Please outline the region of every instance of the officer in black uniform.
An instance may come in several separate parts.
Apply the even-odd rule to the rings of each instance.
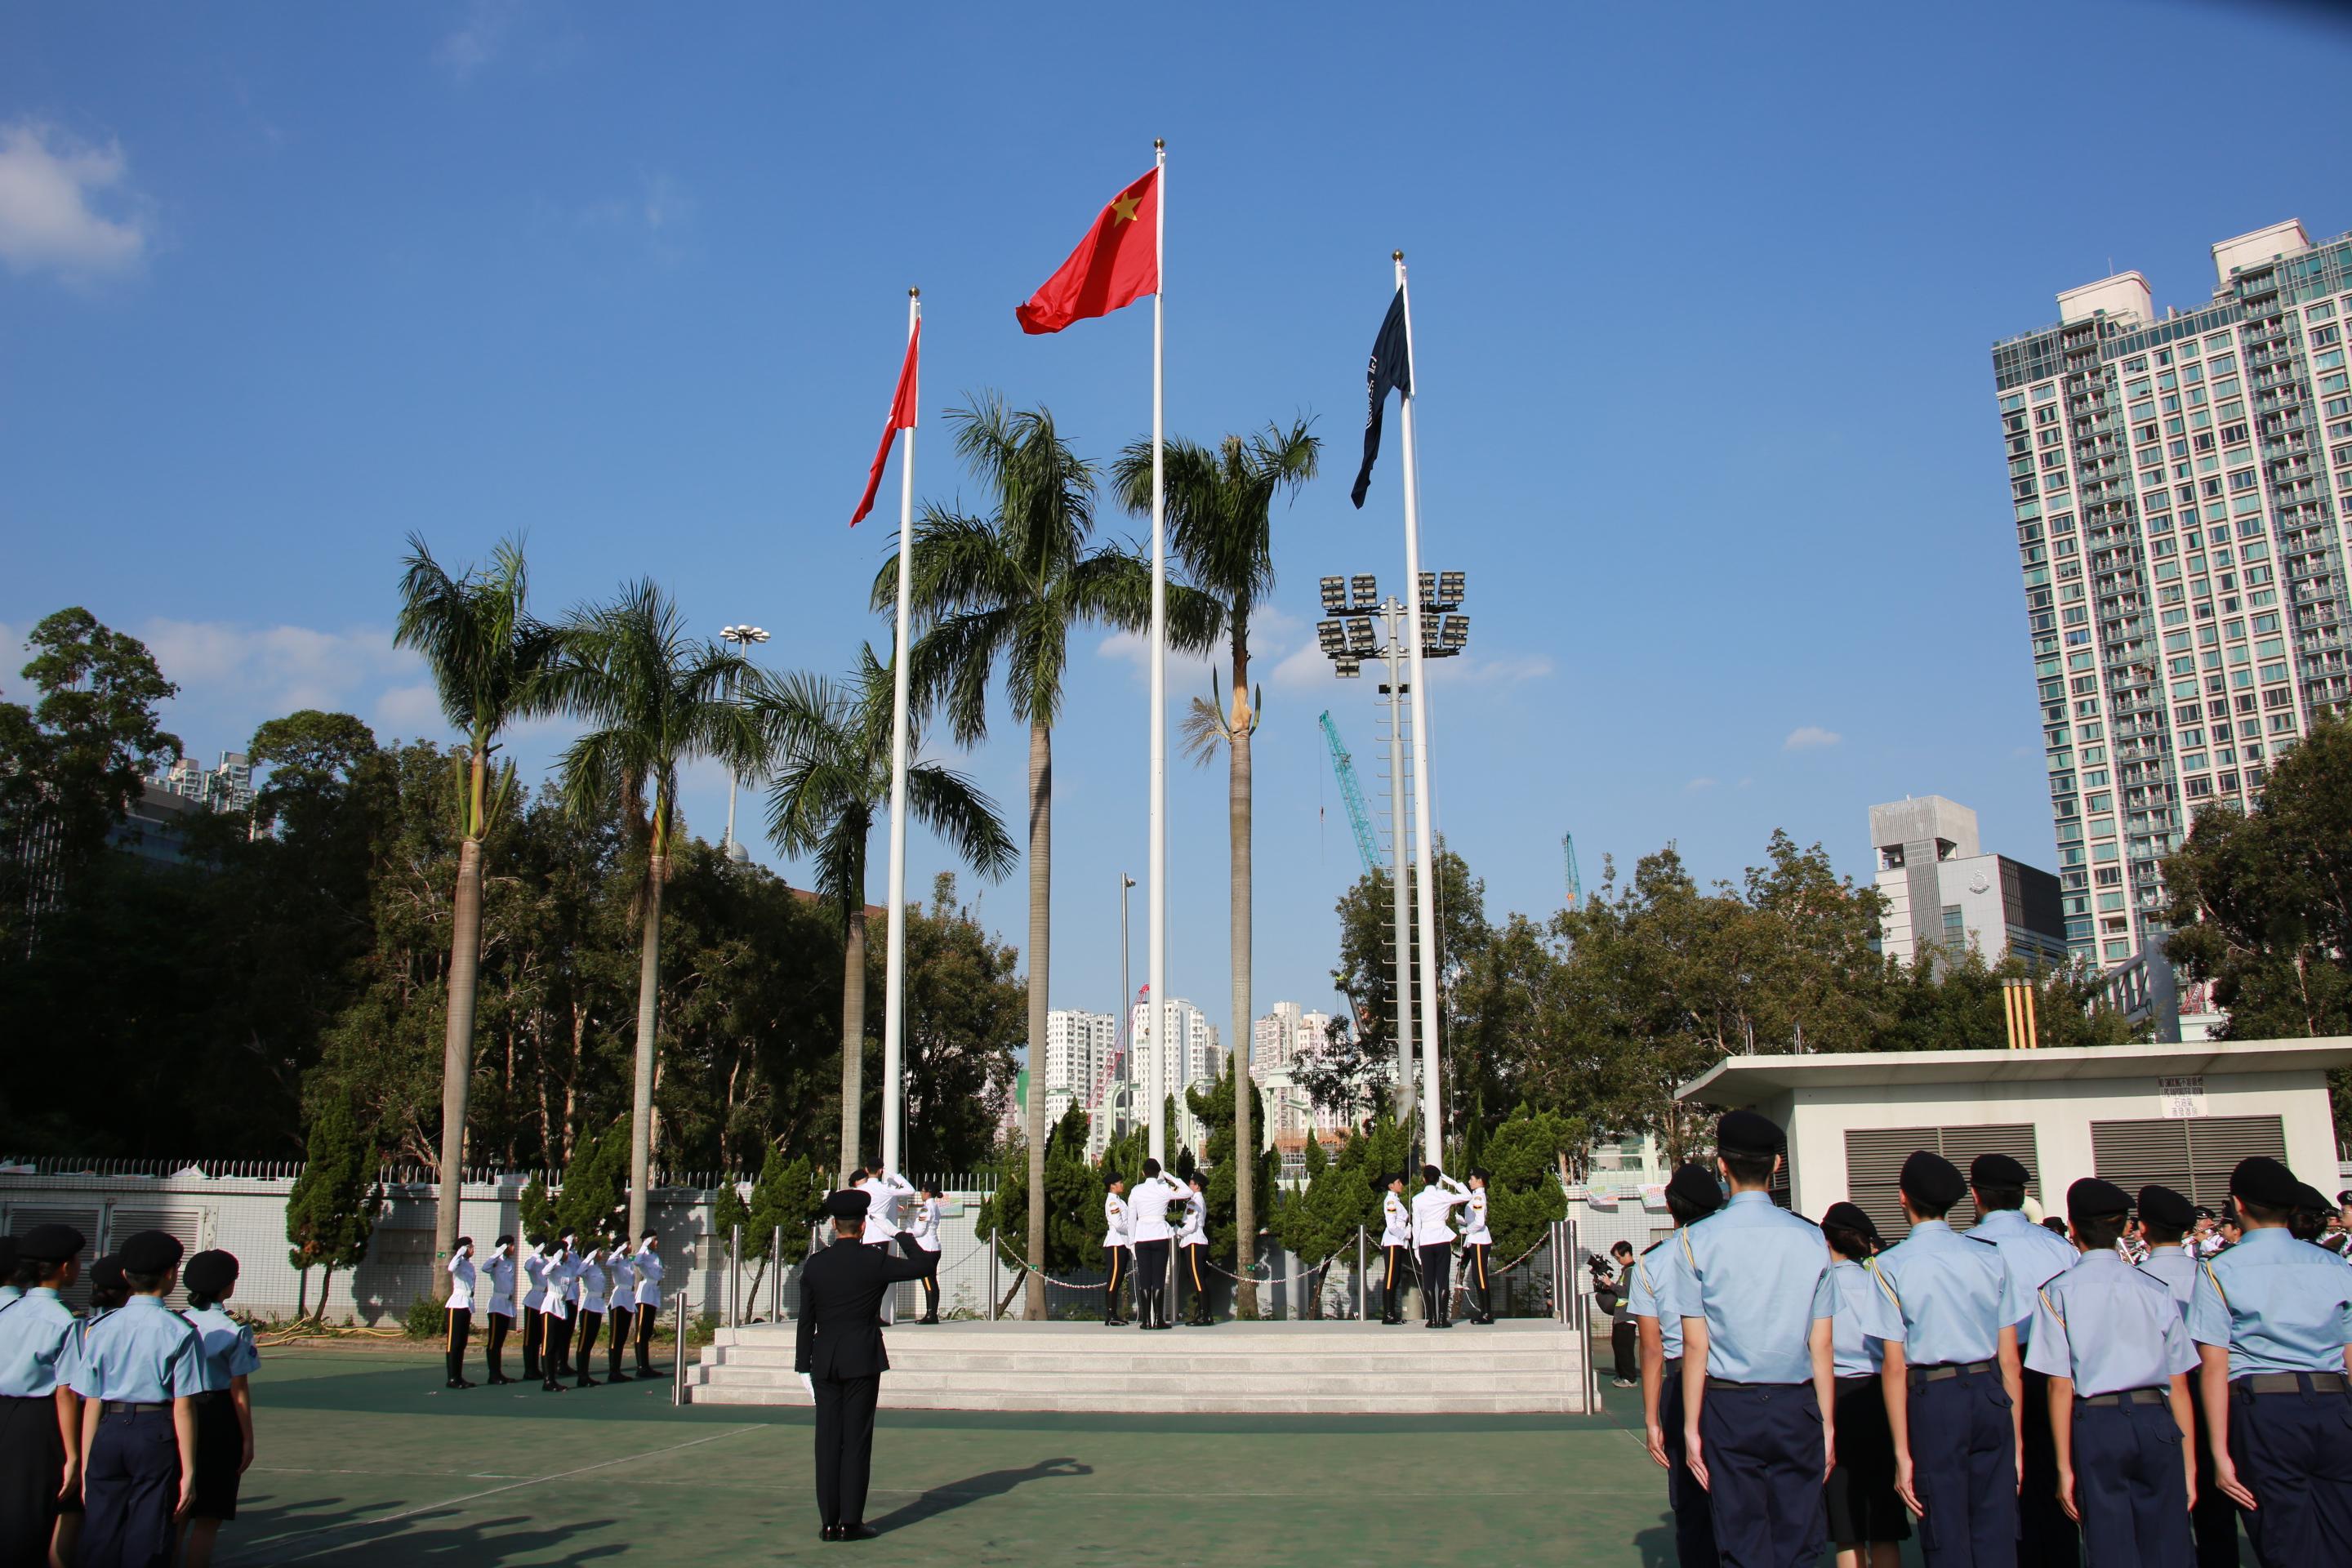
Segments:
[[[869,1540],[878,1532],[863,1521],[880,1376],[888,1364],[878,1318],[885,1295],[898,1282],[923,1279],[925,1265],[884,1247],[862,1245],[865,1219],[872,1199],[865,1192],[849,1190],[835,1193],[823,1206],[835,1228],[835,1243],[811,1256],[803,1267],[795,1365],[815,1405],[815,1482],[824,1541]]]

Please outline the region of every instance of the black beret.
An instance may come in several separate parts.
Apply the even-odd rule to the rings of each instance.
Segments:
[[[1738,1110],[1725,1113],[1719,1120],[1717,1131],[1717,1152],[1753,1155],[1777,1155],[1785,1142],[1781,1129],[1768,1119],[1753,1111]]]
[[[2146,1222],[2168,1229],[2186,1231],[2194,1225],[2198,1211],[2192,1207],[2188,1198],[2170,1188],[2156,1184],[2143,1186],[2138,1194],[2137,1205],[2141,1218]]]
[[[1718,1179],[1710,1169],[1695,1162],[1679,1166],[1673,1173],[1664,1189],[1668,1196],[1681,1201],[1702,1215],[1710,1214],[1722,1206],[1725,1200]]]
[[[2083,1178],[2073,1183],[2067,1190],[2066,1202],[2069,1216],[2079,1219],[2123,1215],[2132,1208],[2132,1196],[2116,1184],[2095,1178]]]
[[[166,1231],[150,1230],[137,1233],[124,1240],[117,1249],[125,1274],[159,1274],[178,1266],[184,1254],[184,1245]]]
[[[2031,1181],[2030,1173],[2022,1163],[2011,1156],[1997,1152],[1979,1155],[1972,1163],[1969,1172],[1970,1185],[1978,1187],[2027,1186]]]
[[[1968,1186],[1959,1171],[1951,1162],[1930,1151],[1919,1150],[1910,1155],[1900,1169],[1899,1186],[1902,1191],[1927,1206],[1945,1209],[1958,1202]]]
[[[870,1194],[854,1189],[845,1189],[833,1194],[824,1203],[823,1213],[835,1219],[862,1219],[866,1215],[872,1202]]]
[[[190,1258],[183,1270],[183,1284],[190,1295],[215,1300],[238,1279],[239,1262],[230,1252],[207,1249]]]
[[[1833,1227],[1852,1231],[1873,1239],[1879,1238],[1880,1234],[1872,1217],[1858,1205],[1850,1202],[1841,1201],[1831,1205],[1820,1223],[1825,1227]]]
[[[128,1290],[128,1283],[123,1275],[123,1267],[118,1255],[109,1254],[95,1260],[89,1272],[89,1280],[95,1289]]]
[[[2306,1184],[2299,1184],[2297,1199],[2294,1206],[2300,1211],[2325,1213],[2331,1211],[2335,1207],[2323,1193]]]
[[[2298,1205],[2301,1184],[2284,1163],[2267,1156],[2253,1156],[2240,1162],[2231,1173],[2230,1190],[2234,1196],[2267,1208],[2291,1209]]]
[[[48,1263],[62,1263],[76,1258],[87,1243],[82,1233],[68,1225],[46,1224],[35,1226],[14,1238],[14,1249],[18,1258]]]

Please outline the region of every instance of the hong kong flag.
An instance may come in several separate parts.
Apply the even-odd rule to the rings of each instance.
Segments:
[[[1015,313],[1022,329],[1032,335],[1057,332],[1076,321],[1106,315],[1159,289],[1159,172],[1156,167],[1130,184],[1103,209],[1097,221],[1063,265]]]
[[[919,334],[920,325],[919,318],[910,331],[905,356],[894,395],[892,407],[864,490],[849,525],[853,528],[869,513],[875,501],[881,478],[898,430],[916,428]]]

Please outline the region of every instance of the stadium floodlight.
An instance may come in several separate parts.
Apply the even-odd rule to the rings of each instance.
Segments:
[[[1349,579],[1352,605],[1359,610],[1369,611],[1374,607],[1378,599],[1377,579],[1375,574],[1354,574]]]
[[[1377,644],[1372,621],[1370,616],[1354,616],[1347,622],[1349,651],[1360,657],[1374,653]]]
[[[1449,654],[1458,654],[1465,647],[1469,631],[1469,618],[1466,615],[1454,614],[1445,616],[1441,642],[1444,651]]]
[[[1337,658],[1345,654],[1347,646],[1344,629],[1341,621],[1335,619],[1327,619],[1318,623],[1317,629],[1319,649],[1328,657]]]
[[[1425,570],[1418,574],[1418,591],[1421,606],[1424,613],[1438,609],[1438,573]]]
[[[1327,615],[1343,614],[1349,606],[1345,578],[1336,575],[1321,577],[1319,584],[1321,606]]]
[[[1360,678],[1361,671],[1360,658],[1351,653],[1342,655],[1335,659],[1335,674],[1341,678]]]
[[[1459,605],[1465,596],[1466,575],[1461,571],[1448,571],[1440,574],[1438,594],[1441,608],[1450,610]]]

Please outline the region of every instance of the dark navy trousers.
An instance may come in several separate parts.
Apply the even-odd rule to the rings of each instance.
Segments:
[[[2073,1411],[2072,1447],[2075,1502],[2081,1517],[2086,1568],[2193,1568],[2195,1551],[2183,1471],[2182,1437],[2168,1403],[2095,1405],[2077,1401]]]
[[[1811,1568],[1826,1542],[1824,1433],[1819,1401],[1811,1384],[1733,1384],[1709,1380],[1699,1415],[1712,1527],[1722,1568]]]
[[[2023,1471],[2020,1500],[2021,1528],[2018,1558],[2021,1568],[2074,1568],[2081,1560],[2077,1523],[2066,1514],[2057,1496],[2058,1478],[2054,1440],[2050,1426],[2047,1375],[2028,1369],[2022,1373],[2022,1409]]]
[[[1660,1405],[1660,1425],[1668,1458],[1668,1495],[1674,1521],[1677,1568],[1717,1568],[1719,1561],[1713,1528],[1708,1493],[1689,1472],[1684,1429],[1685,1403],[1682,1389],[1682,1359],[1676,1356],[1663,1362]]]
[[[173,1517],[178,1503],[181,1478],[177,1436],[169,1407],[150,1411],[109,1411],[100,1417],[84,1479],[85,1519],[76,1562],[79,1568],[166,1568],[175,1555],[178,1536]]]
[[[2257,1508],[2241,1515],[2260,1562],[2267,1568],[2312,1568],[2316,1563],[2342,1562],[2352,1538],[2352,1394],[2310,1391],[2256,1394],[2242,1378],[2232,1384],[2228,1426],[2230,1451],[2241,1482],[2252,1493]]]
[[[1915,1490],[1924,1510],[1916,1527],[1923,1556],[1929,1568],[2011,1568],[2017,1563],[2019,1530],[2018,1477],[2010,1400],[1997,1369],[1929,1381],[1912,1376],[1908,1405],[1908,1434]]]

